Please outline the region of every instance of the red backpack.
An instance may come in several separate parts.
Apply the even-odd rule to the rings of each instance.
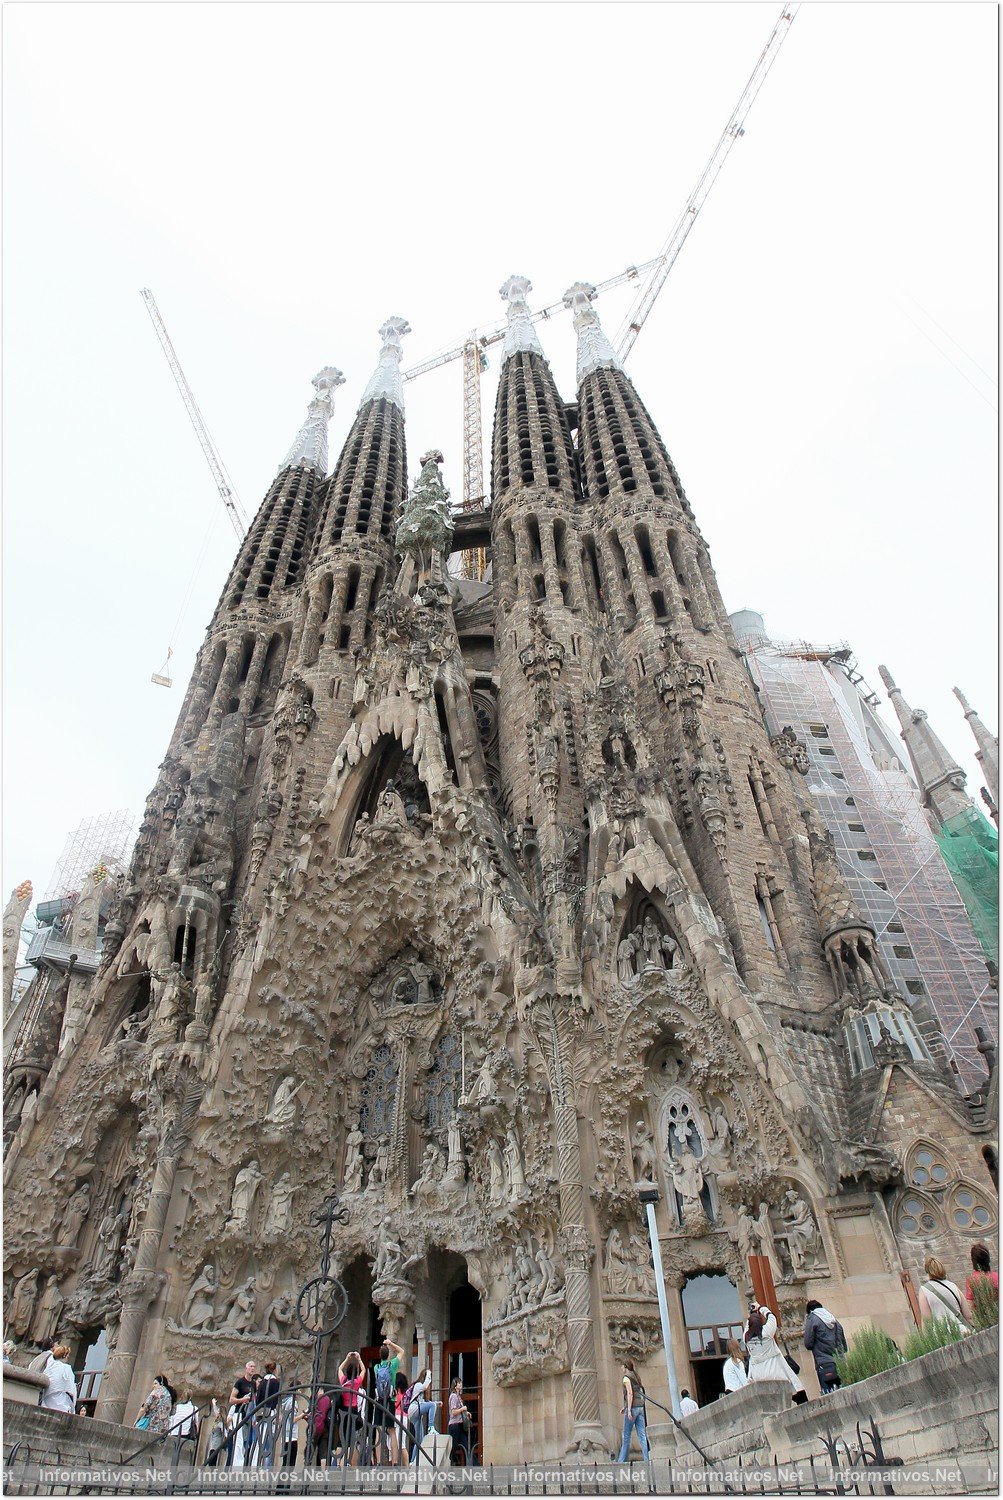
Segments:
[[[328,1416],[331,1406],[330,1397],[326,1394],[322,1394],[318,1400],[315,1411],[313,1425],[315,1437],[319,1439],[323,1437],[326,1431]]]

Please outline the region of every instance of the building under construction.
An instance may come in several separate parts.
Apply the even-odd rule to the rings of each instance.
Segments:
[[[992,913],[971,912],[944,858],[917,785],[903,763],[902,749],[875,710],[879,699],[861,678],[847,644],[772,643],[759,613],[744,610],[730,617],[773,733],[788,725],[804,740],[810,760],[808,790],[834,841],[841,869],[858,906],[873,925],[897,990],[907,997],[928,997],[964,1080],[974,1085],[986,1074],[975,1027],[995,1037],[998,1026],[998,997],[987,961],[995,966],[995,955],[983,949],[977,928],[992,927]],[[984,824],[991,840],[995,833],[970,802],[969,811]]]

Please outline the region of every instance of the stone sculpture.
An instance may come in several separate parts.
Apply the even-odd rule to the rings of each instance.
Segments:
[[[289,1233],[293,1226],[292,1209],[292,1202],[299,1185],[293,1183],[290,1172],[286,1171],[279,1178],[273,1188],[263,1227],[263,1235],[266,1240],[279,1238]]]
[[[298,1081],[291,1075],[285,1075],[280,1080],[274,1093],[271,1105],[265,1118],[269,1124],[282,1127],[290,1127],[295,1124],[297,1113],[296,1098],[303,1087],[303,1080]]]
[[[656,1178],[657,1163],[653,1134],[640,1118],[636,1123],[631,1138],[631,1145],[633,1161],[637,1181],[654,1182]]]
[[[237,1172],[232,1193],[230,1211],[226,1227],[227,1231],[240,1231],[247,1228],[258,1190],[262,1181],[262,1176],[257,1159],[252,1159]]]
[[[190,1289],[182,1317],[183,1325],[194,1330],[203,1330],[212,1326],[215,1316],[215,1301],[218,1288],[215,1267],[212,1263],[207,1263]]]

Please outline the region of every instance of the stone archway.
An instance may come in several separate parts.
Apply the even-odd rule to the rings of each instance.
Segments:
[[[723,1389],[722,1368],[727,1355],[727,1343],[730,1338],[741,1339],[744,1322],[743,1307],[739,1291],[724,1269],[706,1269],[686,1276],[680,1295],[692,1381],[690,1392],[702,1407],[719,1397]],[[680,1374],[680,1385],[686,1384]]]

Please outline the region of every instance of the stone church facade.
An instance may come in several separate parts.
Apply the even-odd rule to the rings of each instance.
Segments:
[[[291,1376],[307,1376],[311,1350],[294,1317],[298,1291],[319,1269],[317,1213],[333,1191],[346,1211],[333,1228],[333,1265],[349,1301],[327,1363],[386,1334],[431,1353],[436,1382],[459,1367],[475,1382],[484,1459],[608,1454],[619,1423],[618,1360],[633,1356],[653,1397],[667,1399],[658,1305],[637,1182],[654,1181],[676,1361],[689,1388],[747,1305],[750,1255],[765,1257],[792,1333],[815,1295],[852,1327],[874,1318],[901,1332],[911,1318],[902,1273],[917,1275],[930,1248],[960,1273],[972,1242],[996,1231],[994,1074],[976,1095],[960,1095],[932,1012],[894,993],[875,933],[854,907],[805,785],[806,755],[792,731],[769,738],[689,502],[660,435],[600,329],[587,284],[567,293],[578,336],[578,398],[561,398],[527,310],[525,279],[504,286],[509,321],[495,415],[491,506],[454,517],[433,451],[408,492],[399,318],[382,326],[383,352],[331,477],[325,439],[339,372],[323,370],[305,423],[245,539],[210,625],[125,878],[106,907],[100,972],[74,1004],[54,985],[35,1066],[8,1073],[5,1277],[9,1329],[24,1338],[64,1329],[85,1345],[103,1329],[110,1351],[96,1414],[129,1421],[161,1368],[199,1399],[224,1394],[245,1358],[277,1357]],[[449,555],[488,545],[491,566],[484,582],[452,577]],[[686,1298],[699,1282],[703,1322]]]

